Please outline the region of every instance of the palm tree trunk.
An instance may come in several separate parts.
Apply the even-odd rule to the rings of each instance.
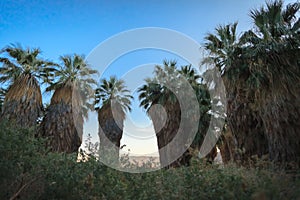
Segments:
[[[111,104],[109,103],[108,103],[105,105],[99,110],[98,115],[99,130],[100,148],[100,158],[104,163],[116,166],[120,165],[119,164],[119,158],[120,142],[123,134],[123,130],[124,114],[120,107],[115,109],[116,113],[112,112]]]
[[[228,123],[233,135],[236,142],[236,146],[234,154],[234,160],[239,161],[243,164],[247,164],[251,156],[256,156],[260,157],[268,153],[268,142],[266,137],[262,119],[257,111],[253,110],[249,98],[248,91],[243,91],[243,89],[239,89],[237,93],[229,93],[229,88],[227,91],[232,98],[228,101],[227,109]]]
[[[290,94],[286,94],[283,99],[275,97],[268,99],[264,107],[263,114],[264,118],[264,122],[265,128],[269,143],[269,154],[270,160],[283,164],[291,163],[292,162],[299,166],[300,166],[300,139],[299,135],[300,125],[300,94],[296,97]]]
[[[83,119],[79,116],[77,120],[75,114],[73,111],[72,106],[62,102],[62,103],[51,105],[49,107],[45,117],[41,125],[41,131],[44,137],[49,137],[48,146],[52,151],[57,152],[63,152],[70,153],[77,152],[80,146],[82,141],[83,127]]]
[[[59,152],[63,152],[70,153],[77,152],[80,146],[82,141],[83,129],[83,118],[81,108],[80,98],[72,83],[66,83],[63,87],[56,89],[51,100],[51,103],[43,120],[41,124],[40,131],[43,137],[49,137],[48,146],[52,151]]]
[[[40,89],[36,79],[32,75],[28,74],[22,74],[13,84],[9,89],[4,101],[1,114],[0,121],[7,119],[8,120],[16,123],[16,125],[23,127],[31,127],[36,125],[38,119],[42,114],[42,97]]]
[[[234,138],[231,131],[229,127],[227,127],[227,129],[221,136],[221,144],[217,146],[219,147],[222,158],[223,163],[225,164],[233,160],[233,155],[235,146],[234,142]]]
[[[163,114],[161,110],[151,109],[150,110],[149,114],[153,122],[154,127],[157,137],[157,142],[159,151],[160,159],[160,164],[166,168],[174,167],[178,167],[182,165],[186,165],[189,161],[188,157],[191,156],[187,152],[181,156],[179,158],[175,159],[182,149],[182,145],[181,141],[177,141],[181,143],[176,145],[176,141],[172,141],[177,134],[184,134],[179,132],[179,128],[180,124],[181,116],[180,106],[178,100],[172,104],[170,103],[164,106],[167,115],[165,120],[163,118]],[[165,122],[164,127],[162,122]]]

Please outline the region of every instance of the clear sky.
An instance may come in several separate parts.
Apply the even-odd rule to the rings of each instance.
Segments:
[[[0,0],[0,47],[17,42],[25,46],[41,48],[43,57],[56,62],[59,56],[74,53],[88,55],[91,50],[106,39],[123,31],[136,28],[149,27],[161,27],[175,30],[185,34],[202,44],[204,41],[204,36],[209,32],[213,32],[215,27],[220,24],[239,22],[238,29],[239,32],[249,29],[252,25],[252,21],[248,15],[251,8],[256,8],[264,4],[264,0],[173,0],[159,1],[131,0],[110,1],[82,0],[69,1],[53,0],[39,0],[35,1],[27,0]],[[161,63],[163,59],[176,59],[181,63],[181,59],[169,53],[146,50],[148,51],[137,52],[124,56],[115,62],[106,75],[115,74],[120,77],[120,76],[136,66],[147,63]],[[152,153],[156,151],[156,139],[150,122],[138,107],[138,103],[134,102],[133,108],[134,110],[130,117],[137,126],[146,127],[148,131],[147,135],[142,142],[129,134],[126,134],[122,140],[122,144],[127,144],[126,148],[135,153]],[[97,131],[97,127],[90,128],[96,122],[95,117],[89,124],[89,132]],[[125,127],[129,133],[131,129],[129,123]],[[296,1],[284,1],[287,3]]]

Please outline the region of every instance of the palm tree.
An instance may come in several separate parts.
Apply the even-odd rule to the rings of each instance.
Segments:
[[[299,32],[300,22],[297,18],[297,13],[300,7],[300,3],[290,4],[284,10],[282,1],[267,2],[267,8],[254,9],[250,13],[255,25],[255,29],[245,32],[237,42],[231,42],[227,39],[232,37],[225,27],[217,33],[228,33],[227,36],[221,35],[213,37],[207,37],[208,42],[206,46],[215,60],[210,58],[206,59],[214,62],[218,66],[225,55],[219,52],[226,52],[226,58],[231,62],[222,62],[223,72],[223,78],[228,94],[228,122],[233,134],[237,140],[238,146],[246,157],[256,154],[260,156],[265,153],[269,153],[270,159],[274,161],[282,162],[299,161],[300,150],[297,146],[300,144],[300,140],[296,133],[299,128],[299,89],[300,77],[298,56],[299,58]]]
[[[192,87],[196,96],[198,101],[200,114],[200,118],[197,122],[193,116],[193,112],[189,112],[187,117],[190,119],[190,123],[194,124],[197,123],[199,124],[197,133],[191,144],[189,151],[198,153],[203,145],[204,139],[207,136],[213,136],[217,137],[215,130],[208,130],[211,121],[214,117],[214,123],[219,129],[219,119],[215,116],[221,117],[219,113],[212,113],[212,103],[216,101],[217,102],[216,96],[213,96],[213,93],[210,93],[208,83],[204,83],[203,76],[197,75],[195,70],[190,66],[183,66],[178,72],[183,75]],[[217,154],[217,149],[215,144],[205,157],[208,163],[212,163]],[[183,165],[189,165],[191,156],[189,159],[183,159],[187,162]],[[191,153],[187,150],[188,155]]]
[[[0,58],[0,62],[4,64],[0,69],[0,82],[6,83],[7,91],[2,107],[1,120],[6,119],[14,121],[18,125],[25,127],[35,126],[42,112],[42,97],[39,82],[44,83],[49,83],[53,77],[54,68],[55,64],[41,59],[37,56],[42,52],[38,49],[24,49],[19,45],[11,45],[1,50],[3,57]]]
[[[76,55],[60,57],[62,64],[56,72],[57,79],[50,86],[46,88],[46,91],[54,91],[50,104],[47,109],[45,116],[41,124],[41,128],[40,130],[42,135],[49,138],[48,145],[52,151],[59,152],[64,152],[68,153],[77,152],[81,144],[82,140],[84,117],[87,117],[87,111],[92,109],[92,104],[88,102],[93,96],[93,84],[96,84],[95,80],[90,77],[98,71],[92,70],[85,61],[83,56]]]
[[[100,80],[100,86],[96,89],[95,100],[95,107],[98,112],[99,131],[100,145],[100,158],[106,163],[114,164],[118,164],[119,157],[120,143],[123,133],[123,124],[126,116],[126,112],[131,110],[131,100],[134,98],[129,94],[130,92],[126,87],[124,81],[116,78],[115,76],[110,76],[109,80],[103,79]]]
[[[236,141],[236,150],[234,157],[235,160],[241,160],[242,162],[246,162],[250,156],[255,155],[261,156],[267,152],[267,142],[264,133],[264,128],[262,124],[262,120],[252,108],[253,96],[254,91],[249,88],[247,79],[251,73],[247,67],[247,61],[250,59],[246,59],[243,55],[244,51],[243,47],[236,35],[236,31],[237,23],[221,26],[216,28],[216,35],[210,34],[204,39],[208,40],[204,47],[210,52],[210,56],[203,61],[203,64],[207,64],[214,63],[221,73],[226,89],[228,102],[227,103],[227,116],[228,124]],[[210,81],[214,81],[214,77],[211,77]],[[206,77],[210,77],[208,74]]]
[[[300,151],[299,149],[300,139],[298,135],[300,124],[299,120],[300,114],[300,86],[299,57],[300,53],[299,48],[300,41],[299,36],[300,20],[298,16],[300,7],[300,3],[289,4],[284,9],[283,1],[279,1],[269,2],[265,8],[251,10],[250,14],[255,24],[255,31],[249,31],[245,37],[245,41],[250,45],[247,47],[248,57],[255,61],[251,66],[254,74],[256,74],[256,85],[257,85],[255,94],[257,103],[256,108],[262,118],[268,140],[269,154],[271,160],[279,163],[294,162],[299,163],[300,157]]]
[[[180,106],[178,101],[175,95],[167,86],[173,85],[173,86],[177,85],[175,77],[176,77],[178,73],[176,67],[176,62],[174,61],[169,62],[164,60],[164,67],[156,66],[154,73],[155,74],[154,78],[150,79],[151,78],[146,79],[146,84],[139,88],[138,92],[140,93],[139,97],[140,101],[140,106],[145,109],[152,120],[154,127],[156,133],[161,165],[168,167],[177,165],[179,164],[175,161],[170,164],[170,155],[173,149],[170,149],[169,146],[166,146],[175,136],[179,129],[180,119],[181,114],[180,110]],[[159,104],[165,109],[166,115],[164,115],[163,110],[154,106],[154,105]]]
[[[203,141],[204,136],[208,127],[210,118],[208,112],[210,108],[210,100],[208,91],[205,85],[201,84],[201,78],[191,66],[192,65],[182,66],[179,71],[176,67],[176,62],[172,62],[164,61],[164,67],[156,66],[154,73],[156,77],[146,79],[146,84],[139,88],[139,98],[141,101],[140,105],[145,109],[152,120],[157,137],[161,165],[167,167],[176,167],[184,165],[189,165],[192,156],[192,152],[198,151]],[[186,131],[194,131],[190,129],[195,123],[199,123],[196,136],[195,138],[188,138],[193,141],[186,141],[186,145],[191,143],[190,147],[182,156],[172,162],[170,159],[174,153],[180,149],[178,145],[183,145],[182,143],[174,146],[167,145],[172,141],[176,134],[181,134],[181,130],[185,132],[183,134],[187,135]],[[192,87],[193,92],[196,96],[199,103],[200,116],[196,116],[195,107],[186,107],[186,111],[183,113],[180,106],[179,100],[176,95],[181,91],[186,100],[185,104],[189,104],[189,94],[186,87],[181,78],[188,81],[188,85]],[[167,116],[163,115],[163,110],[155,107],[156,103],[164,107]],[[182,119],[189,119],[181,124],[181,128],[179,127]]]

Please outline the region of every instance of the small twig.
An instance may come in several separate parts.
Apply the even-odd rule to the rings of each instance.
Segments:
[[[15,200],[26,187],[31,184],[36,180],[38,179],[36,178],[33,179],[27,183],[22,186],[10,199],[11,200]]]

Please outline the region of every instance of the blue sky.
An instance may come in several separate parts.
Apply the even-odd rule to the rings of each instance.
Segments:
[[[99,43],[111,36],[120,32],[130,29],[144,27],[160,27],[173,29],[184,33],[188,35],[201,43],[205,34],[213,30],[216,25],[230,22],[239,21],[241,30],[251,26],[251,20],[247,15],[249,8],[256,7],[265,1],[259,0],[240,1],[230,0],[194,1],[196,0],[186,1],[181,0],[175,1],[139,1],[135,0],[131,1],[124,0],[118,1],[98,1],[88,0],[66,1],[46,1],[14,0],[8,1],[4,0],[0,2],[1,15],[0,20],[0,47],[10,43],[19,42],[23,45],[28,46],[39,46],[43,51],[43,55],[47,58],[56,59],[60,55],[74,53],[74,52],[86,54]]]
[[[261,0],[248,0],[244,1],[232,0],[194,0],[162,1],[154,0],[150,1],[138,0],[105,1],[87,0],[63,1],[52,0],[47,1],[13,0],[9,1],[3,0],[0,3],[0,47],[17,42],[25,46],[41,48],[43,57],[56,62],[59,56],[74,53],[88,55],[91,50],[108,38],[123,31],[136,28],[149,27],[158,27],[172,29],[187,35],[202,44],[204,41],[204,36],[209,32],[213,32],[215,27],[220,24],[239,22],[238,29],[239,33],[252,27],[252,21],[248,15],[250,8],[257,8],[265,3]],[[147,50],[148,51],[135,52],[124,56],[113,63],[106,75],[115,74],[120,76],[136,66],[147,63],[161,63],[163,59],[177,59],[180,63],[184,63],[180,58],[167,52],[163,52]],[[136,101],[134,104],[134,111],[131,117],[132,121],[149,129],[149,140],[139,141],[135,141],[132,137],[126,136],[122,139],[122,143],[126,143],[131,152],[140,153],[152,153],[156,148],[155,137],[151,132],[151,124],[138,108]],[[94,120],[89,126],[97,122]],[[291,2],[295,1],[286,1],[286,3]]]

